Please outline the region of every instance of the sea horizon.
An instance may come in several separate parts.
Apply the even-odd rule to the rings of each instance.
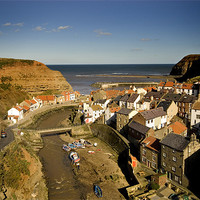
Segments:
[[[159,82],[161,79],[147,78],[149,79],[144,78],[130,77],[120,77],[120,75],[161,75],[161,76],[165,75],[168,76],[174,64],[71,64],[73,65],[67,64],[68,65],[61,64],[61,65],[58,64],[54,65],[47,65],[50,69],[60,71],[62,74],[70,84],[75,91],[79,91],[82,94],[88,94],[96,88],[92,88],[91,85],[96,82],[145,82],[150,81]],[[119,75],[119,77],[112,77],[112,75]],[[106,75],[104,76],[98,76],[100,75]]]

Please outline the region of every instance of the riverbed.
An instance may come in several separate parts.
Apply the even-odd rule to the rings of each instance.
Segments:
[[[65,134],[61,135],[45,136],[43,137],[44,147],[40,150],[39,155],[41,161],[43,165],[44,173],[47,184],[48,190],[48,198],[51,200],[79,200],[86,199],[91,200],[98,199],[95,195],[93,189],[93,184],[98,184],[101,188],[103,192],[103,200],[117,199],[115,200],[125,199],[122,193],[121,194],[121,189],[127,187],[129,185],[124,175],[119,167],[117,163],[118,156],[114,150],[105,143],[99,139],[94,137],[88,140],[93,143],[98,143],[98,147],[93,146],[88,148],[76,150],[80,156],[81,159],[80,164],[80,169],[73,165],[72,165],[70,160],[68,156],[68,152],[62,151],[62,144],[74,141],[75,139]],[[65,119],[71,114],[71,110],[65,111],[62,110],[40,120],[40,123],[37,123],[39,128],[51,128],[55,127],[60,126],[61,122]],[[87,153],[91,151],[95,153],[93,154]]]
[[[43,137],[44,147],[40,150],[39,155],[43,165],[45,177],[47,184],[49,195],[49,199],[52,200],[73,199],[71,200],[77,199],[81,199],[81,193],[78,189],[79,185],[77,180],[74,177],[70,160],[67,153],[62,150],[63,142],[58,135],[52,135],[54,136]],[[68,117],[71,113],[71,111],[61,110],[61,111],[54,113],[42,120],[38,124],[38,129],[48,128],[52,128],[60,126],[60,123]]]

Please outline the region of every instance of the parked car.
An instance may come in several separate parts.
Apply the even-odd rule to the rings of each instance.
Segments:
[[[1,131],[1,138],[3,138],[7,137],[7,133],[5,131]]]

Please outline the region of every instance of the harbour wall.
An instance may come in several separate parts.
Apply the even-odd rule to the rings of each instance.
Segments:
[[[126,82],[112,83],[98,82],[91,85],[93,87],[105,89],[110,88],[120,87],[135,86],[136,88],[141,87],[154,87],[158,85],[160,83],[156,82]]]

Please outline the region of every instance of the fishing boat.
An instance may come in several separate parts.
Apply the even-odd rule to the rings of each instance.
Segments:
[[[91,147],[92,145],[90,142],[85,140],[84,143],[86,147]]]
[[[71,160],[75,163],[79,162],[80,160],[80,158],[77,152],[71,152],[69,156]]]
[[[103,196],[102,194],[102,190],[101,189],[98,185],[94,184],[94,193],[95,193],[98,198],[99,196],[99,198]]]
[[[68,146],[72,149],[76,149],[77,148],[73,143],[69,143]]]
[[[68,151],[72,150],[71,149],[68,145],[64,144],[63,145],[63,150]]]

